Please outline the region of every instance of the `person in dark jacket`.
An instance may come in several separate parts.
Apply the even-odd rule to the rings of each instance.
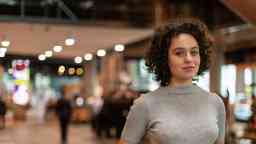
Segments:
[[[61,93],[62,95],[60,99],[57,101],[56,110],[59,121],[61,134],[61,144],[67,144],[68,128],[70,121],[72,113],[71,101],[66,98],[65,99],[64,93],[62,88]]]
[[[0,128],[4,128],[5,126],[5,117],[7,109],[6,106],[5,102],[3,101],[1,97],[0,98]]]

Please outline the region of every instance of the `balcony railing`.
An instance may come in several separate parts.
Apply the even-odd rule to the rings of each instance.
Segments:
[[[116,21],[121,22],[128,23],[132,25],[144,26],[153,23],[153,8],[152,3],[147,0],[142,0],[133,2],[128,0],[126,1],[120,1],[112,0],[108,1],[96,0],[71,0],[10,0],[0,0],[0,20],[34,20],[45,21],[45,20],[73,22],[98,21]]]

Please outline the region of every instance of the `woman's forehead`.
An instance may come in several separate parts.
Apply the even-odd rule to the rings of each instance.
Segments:
[[[197,40],[190,34],[182,33],[172,38],[171,43],[171,47],[173,46],[177,47],[181,47],[185,48],[190,47],[188,48],[198,47],[198,43]]]

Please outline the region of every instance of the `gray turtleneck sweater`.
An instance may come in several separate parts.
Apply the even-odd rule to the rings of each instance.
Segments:
[[[181,86],[173,88],[167,87],[161,87],[155,91],[144,95],[137,99],[131,108],[127,118],[125,126],[123,130],[121,139],[128,144],[214,144],[218,142],[224,142],[225,128],[225,107],[220,97],[203,90],[197,86],[190,84],[192,85]]]

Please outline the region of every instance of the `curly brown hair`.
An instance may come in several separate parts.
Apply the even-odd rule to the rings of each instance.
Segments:
[[[193,18],[176,18],[178,19],[174,19],[169,23],[156,29],[155,33],[152,40],[151,46],[147,52],[145,57],[147,69],[151,72],[155,74],[155,76],[156,80],[160,82],[161,86],[168,86],[171,78],[171,74],[170,69],[168,63],[168,51],[171,44],[171,40],[175,37],[182,33],[184,33],[191,34],[197,41],[199,45],[200,51],[200,55],[201,61],[198,73],[198,75],[202,74],[207,68],[208,70],[209,62],[209,51],[212,46],[213,43],[207,27],[204,23],[197,19]]]

